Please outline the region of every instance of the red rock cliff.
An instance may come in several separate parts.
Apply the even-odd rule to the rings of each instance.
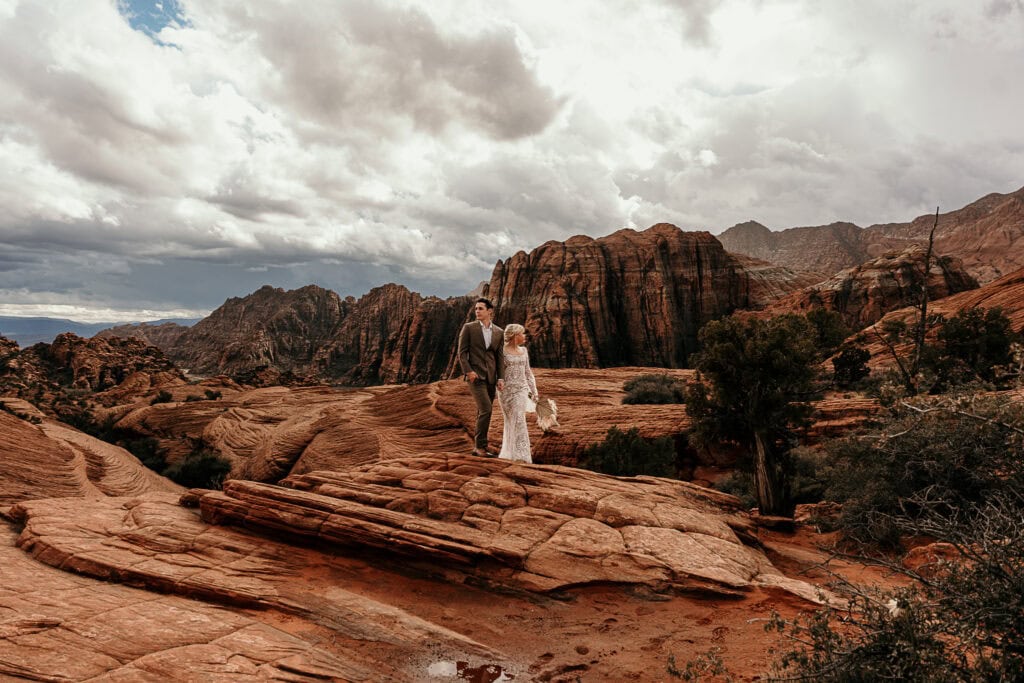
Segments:
[[[501,326],[513,322],[525,324],[529,337],[533,364],[551,367],[601,367],[623,365],[683,367],[696,346],[697,331],[705,323],[740,309],[765,303],[759,297],[768,289],[785,291],[786,276],[769,289],[761,279],[764,273],[754,277],[707,232],[686,232],[670,224],[658,224],[644,231],[625,229],[598,240],[579,235],[563,243],[550,241],[529,253],[521,252],[496,266],[487,290],[496,307],[496,320]]]

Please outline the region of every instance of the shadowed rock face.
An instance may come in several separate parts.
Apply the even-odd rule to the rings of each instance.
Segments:
[[[309,383],[328,381],[357,385],[433,380],[442,376],[454,357],[453,341],[471,306],[470,298],[460,297],[444,300],[433,297],[426,298],[399,285],[391,284],[376,288],[359,299],[338,297],[334,292],[312,285],[291,292],[266,286],[246,297],[230,299],[207,318],[181,333],[168,352],[177,363],[195,375],[225,374],[250,384]]]
[[[901,251],[914,244],[925,246],[935,219],[934,215],[923,215],[908,223],[879,224],[863,229],[851,223],[836,223],[824,226],[792,228],[774,232],[755,222],[738,224],[717,236],[730,252],[741,253],[792,268],[822,271],[830,273],[860,264],[891,251]],[[1024,266],[1024,188],[1008,194],[993,193],[958,210],[940,215],[935,238],[936,252],[960,259],[968,273],[984,284]]]
[[[767,307],[764,312],[771,315],[791,312],[804,313],[816,307],[838,312],[851,330],[860,330],[874,323],[890,311],[914,304],[920,297],[919,283],[924,279],[925,250],[915,245],[901,252],[890,253],[839,273],[830,279],[778,300]],[[977,282],[967,273],[959,259],[933,255],[930,271],[926,279],[930,300],[934,301],[955,293],[977,288]]]
[[[720,242],[706,232],[685,232],[673,225],[658,224],[642,232],[625,229],[597,240],[579,235],[563,243],[550,241],[528,254],[521,252],[496,266],[486,292],[496,306],[498,324],[523,323],[531,340],[531,360],[536,366],[589,368],[626,365],[685,367],[688,355],[697,349],[696,333],[705,322],[725,316],[739,308],[758,307],[767,302],[758,297],[775,294],[785,287],[779,273],[770,273],[775,280],[770,287],[762,280],[770,275],[763,270],[754,276],[724,250]],[[790,292],[807,283],[805,279],[784,290]]]

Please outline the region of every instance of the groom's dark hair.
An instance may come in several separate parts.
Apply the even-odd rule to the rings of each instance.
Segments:
[[[493,310],[494,307],[492,302],[488,299],[482,297],[477,299],[475,303],[483,303],[487,309]]]

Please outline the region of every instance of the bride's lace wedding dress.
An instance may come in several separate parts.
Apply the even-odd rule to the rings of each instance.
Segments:
[[[522,354],[510,353],[503,349],[505,367],[504,374],[504,388],[500,395],[500,404],[504,419],[503,440],[499,458],[508,460],[531,463],[531,449],[526,420],[526,412],[533,410],[535,405],[531,398],[537,396],[536,382],[529,364],[528,352],[521,346]]]

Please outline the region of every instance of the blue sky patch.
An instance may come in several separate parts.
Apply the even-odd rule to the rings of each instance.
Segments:
[[[188,24],[179,0],[118,0],[118,9],[132,28],[146,34],[158,42],[156,35],[165,27],[172,23],[184,25]]]

